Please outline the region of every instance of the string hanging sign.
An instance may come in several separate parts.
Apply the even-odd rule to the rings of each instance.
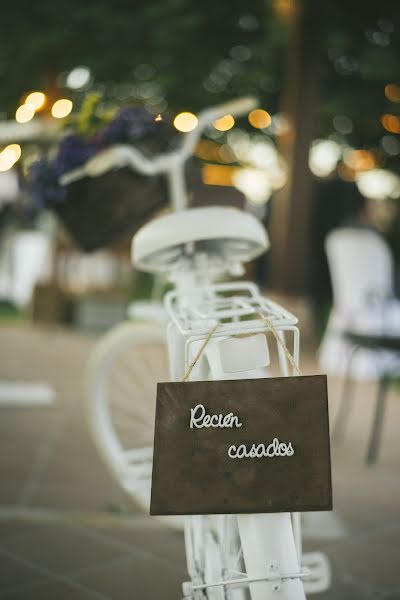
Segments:
[[[331,510],[332,502],[327,389],[326,375],[303,376],[278,333],[269,322],[268,327],[288,356],[296,375],[292,377],[206,381],[188,381],[189,375],[218,326],[211,330],[180,382],[158,383],[157,394],[151,505],[150,513],[156,515],[286,512]]]

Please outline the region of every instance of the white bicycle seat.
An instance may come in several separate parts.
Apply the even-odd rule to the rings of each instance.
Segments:
[[[263,226],[253,215],[232,207],[223,207],[214,206],[208,207],[193,208],[159,217],[142,227],[133,238],[132,247],[132,262],[141,270],[152,272],[172,270],[188,252],[195,253],[200,252],[209,256],[217,256],[229,261],[242,263],[251,260],[265,251],[269,248],[269,242],[267,234]]]

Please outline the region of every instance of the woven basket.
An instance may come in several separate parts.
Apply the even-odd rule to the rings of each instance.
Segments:
[[[157,210],[167,204],[167,198],[166,187],[161,178],[151,178],[142,176],[127,169],[119,169],[94,178],[87,177],[69,185],[66,199],[55,205],[54,210],[68,231],[83,251],[91,251],[107,245],[119,238],[134,234]]]

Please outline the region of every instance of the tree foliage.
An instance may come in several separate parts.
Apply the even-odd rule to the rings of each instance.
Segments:
[[[151,2],[140,0],[43,0],[36,2],[20,0],[2,7],[0,23],[0,114],[11,117],[23,94],[33,89],[45,89],[53,96],[59,94],[63,84],[62,74],[81,64],[88,66],[93,74],[94,84],[115,98],[140,100],[157,106],[157,101],[172,108],[193,110],[243,94],[258,94],[262,105],[274,113],[279,107],[290,30],[288,23],[295,0],[255,0],[248,4],[240,0],[221,1],[209,0],[155,0]],[[386,133],[380,120],[384,113],[400,114],[400,103],[393,103],[385,97],[385,84],[400,84],[397,61],[400,54],[400,6],[398,1],[349,0],[345,3],[331,0],[299,0],[299,5],[305,7],[311,4],[319,6],[318,26],[322,42],[316,43],[316,52],[321,53],[320,89],[317,113],[317,136],[341,134],[355,147],[378,147]],[[336,116],[348,118],[347,133],[338,131],[334,120]]]

